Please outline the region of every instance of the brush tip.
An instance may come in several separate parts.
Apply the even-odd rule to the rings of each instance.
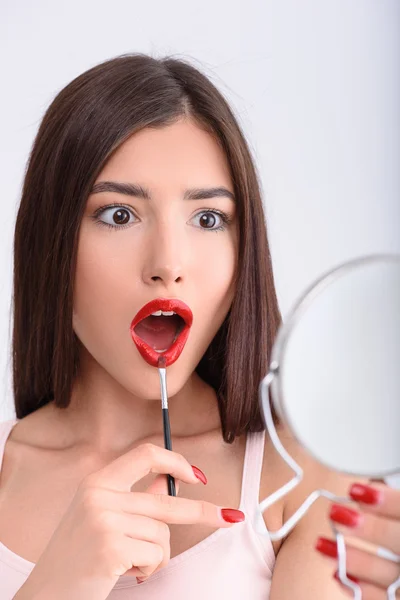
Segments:
[[[160,356],[158,359],[158,368],[165,368],[166,366],[166,360],[165,356]]]

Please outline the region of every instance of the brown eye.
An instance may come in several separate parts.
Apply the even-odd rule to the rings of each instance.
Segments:
[[[121,229],[125,227],[129,226],[134,223],[134,221],[130,221],[130,217],[136,217],[127,207],[116,205],[118,206],[110,206],[102,207],[96,211],[93,217],[92,217],[96,224],[102,225],[110,228],[117,229]]]
[[[204,231],[211,231],[216,232],[225,230],[228,224],[232,223],[232,217],[222,211],[213,209],[202,210],[193,217],[197,222],[196,227]]]
[[[129,212],[125,209],[118,209],[120,210],[116,210],[113,214],[113,221],[118,225],[123,225],[129,222]]]
[[[214,214],[210,212],[206,212],[208,213],[203,213],[201,217],[200,218],[200,224],[206,228],[211,228],[215,225],[216,219]]]

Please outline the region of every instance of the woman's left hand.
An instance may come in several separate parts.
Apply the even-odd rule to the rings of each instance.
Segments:
[[[336,528],[345,535],[359,538],[373,544],[387,549],[397,556],[398,562],[381,557],[351,545],[346,540],[346,568],[348,577],[356,581],[361,587],[363,600],[386,600],[387,596],[386,591],[389,585],[399,578],[400,574],[400,490],[391,488],[384,484],[374,482],[372,486],[354,483],[349,490],[349,497],[359,504],[357,511],[342,504],[332,504],[330,508],[329,517],[334,523]],[[317,550],[326,556],[337,559],[337,541],[319,537],[316,547]],[[338,581],[338,585],[352,597],[352,592]],[[400,585],[396,594],[396,598],[400,598]],[[334,576],[338,579],[337,571]]]

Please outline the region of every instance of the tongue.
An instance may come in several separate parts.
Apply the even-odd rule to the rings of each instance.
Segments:
[[[159,351],[168,349],[174,341],[181,320],[179,316],[175,315],[169,317],[161,315],[162,316],[150,316],[141,321],[134,329],[135,333],[148,344],[152,348]]]

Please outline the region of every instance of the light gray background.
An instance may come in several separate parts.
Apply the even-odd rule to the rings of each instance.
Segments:
[[[0,97],[2,234],[0,238],[0,421],[15,417],[11,391],[10,339],[11,335],[12,236],[24,170],[30,147],[45,110],[60,89],[82,72],[101,61],[123,53],[141,51],[157,57],[170,54],[189,58],[214,81],[231,103],[248,137],[262,180],[278,297],[283,318],[304,288],[327,269],[356,256],[378,252],[400,252],[400,0],[203,0],[197,3],[184,0],[140,2],[129,0],[72,0],[63,3],[46,0],[2,0],[0,24],[1,92]]]

